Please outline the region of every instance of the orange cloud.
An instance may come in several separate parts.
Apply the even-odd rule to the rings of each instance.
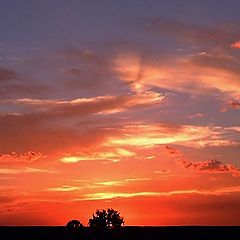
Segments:
[[[231,45],[232,48],[240,49],[240,41],[237,41],[233,43]]]
[[[1,168],[0,170],[0,174],[16,174],[33,173],[48,173],[52,174],[53,173],[57,173],[57,171],[48,169],[36,168],[32,168],[28,167],[30,168]]]
[[[24,162],[28,163],[42,159],[46,157],[46,156],[39,152],[38,153],[30,151],[22,154],[20,154],[13,152],[9,154],[4,154],[0,153],[0,163],[11,163]]]
[[[240,126],[235,126],[237,127],[230,127],[226,129],[228,129],[233,130],[239,132],[240,132]]]
[[[240,171],[237,167],[232,164],[225,164],[216,159],[212,160],[200,161],[194,161],[186,159],[185,155],[180,151],[174,148],[167,146],[166,145],[165,150],[168,154],[172,155],[176,158],[176,162],[185,168],[188,169],[196,170],[205,172],[222,173],[230,173],[235,177],[240,177]]]
[[[48,191],[59,192],[67,192],[79,190],[81,188],[74,186],[70,186],[64,185],[60,187],[54,187],[45,189]]]
[[[113,69],[121,80],[128,82],[131,87],[136,91],[145,91],[152,87],[159,87],[173,91],[186,92],[192,94],[202,94],[207,92],[218,91],[236,96],[240,96],[240,84],[238,80],[240,62],[236,57],[225,55],[205,53],[206,54],[196,54],[192,56],[187,56],[179,58],[166,59],[163,63],[161,60],[152,62],[150,58],[143,61],[141,61],[142,56],[135,54],[123,54],[116,57]]]
[[[151,147],[155,145],[164,144],[170,144],[172,143],[186,146],[199,148],[209,146],[223,146],[238,145],[239,143],[231,139],[227,139],[223,134],[230,129],[226,129],[219,127],[209,127],[186,125],[148,124],[134,124],[130,125],[127,125],[122,128],[122,135],[114,137],[109,137],[108,141],[105,145],[116,146],[122,146]]]
[[[65,156],[65,157],[60,158],[60,161],[64,163],[76,163],[82,161],[106,161],[117,162],[126,158],[132,157],[136,155],[136,153],[130,151],[123,148],[118,148],[118,147],[110,149],[107,149],[103,147],[101,150],[101,148],[97,151],[93,149],[92,148],[89,152],[89,154],[83,153],[78,153],[78,155]]]
[[[138,158],[142,148],[146,149],[150,149],[156,145],[173,144],[196,148],[202,148],[212,146],[232,146],[240,144],[233,139],[229,138],[227,132],[231,133],[231,137],[237,134],[235,129],[226,129],[219,127],[209,127],[186,125],[162,124],[144,124],[140,123],[134,123],[121,126],[116,131],[106,132],[101,141],[96,144],[89,143],[85,146],[76,146],[68,151],[64,150],[59,153],[59,161],[66,163],[74,163],[90,161],[99,161],[103,163],[107,161],[114,162],[118,162],[122,160],[133,159]],[[154,158],[154,154],[150,153],[145,155],[146,159]],[[176,153],[176,151],[167,146],[165,150],[172,153]]]
[[[191,189],[181,190],[177,190],[166,192],[133,192],[129,193],[125,192],[103,192],[95,193],[85,194],[80,198],[72,199],[72,201],[78,201],[99,200],[103,200],[121,198],[126,198],[147,197],[168,197],[176,195],[205,195],[209,196],[213,195],[218,196],[224,195],[230,193],[239,193],[240,191],[239,187],[231,187],[227,188],[221,188],[214,190],[201,190]]]
[[[105,187],[107,186],[111,187],[112,186],[124,186],[128,184],[130,182],[136,182],[149,181],[152,179],[150,178],[126,178],[128,179],[119,180],[103,181],[96,182],[96,185],[105,186]]]

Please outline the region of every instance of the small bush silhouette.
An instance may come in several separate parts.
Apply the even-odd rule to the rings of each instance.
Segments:
[[[84,226],[79,222],[81,221],[75,220],[71,220],[67,223],[66,227],[70,228],[74,228],[74,229],[78,228],[82,228]]]
[[[111,208],[112,209],[103,210],[105,209],[99,210],[97,210],[94,215],[93,213],[91,220],[90,218],[88,223],[90,227],[95,228],[107,229],[112,228],[117,228],[121,227],[124,223],[124,221],[123,217],[121,217],[119,212]]]

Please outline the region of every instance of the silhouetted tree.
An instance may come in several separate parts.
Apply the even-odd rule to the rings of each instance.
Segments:
[[[99,210],[97,210],[95,214],[93,214],[91,219],[89,219],[89,226],[95,228],[117,228],[121,227],[124,223],[124,221],[123,217],[121,217],[119,212],[111,208],[112,209],[103,210],[105,209]]]
[[[66,227],[71,228],[81,228],[84,226],[79,222],[81,221],[75,220],[71,220],[67,223]]]

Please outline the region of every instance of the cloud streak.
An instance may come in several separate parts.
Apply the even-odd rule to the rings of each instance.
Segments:
[[[60,187],[53,187],[45,189],[48,191],[59,192],[67,192],[76,191],[80,189],[79,187],[73,186],[64,185]]]
[[[47,156],[39,152],[38,153],[36,152],[29,151],[21,154],[13,152],[9,154],[0,153],[0,163],[10,163],[8,164],[14,163],[18,163],[22,162],[25,163],[29,163],[42,159],[46,157]]]
[[[39,174],[45,173],[50,174],[57,173],[57,171],[48,169],[37,168],[33,168],[27,167],[29,168],[1,168],[0,170],[0,174],[21,174],[30,173],[28,174],[41,173]]]
[[[88,155],[85,153],[80,154],[77,156],[66,156],[60,159],[61,162],[66,163],[77,163],[83,161],[106,161],[117,162],[126,158],[134,157],[137,154],[134,152],[132,152],[123,148],[115,148],[107,149],[103,146],[102,145],[102,149],[99,151],[94,152],[94,148]]]
[[[148,91],[137,94],[132,94],[121,96],[100,96],[89,98],[79,98],[71,100],[58,100],[42,99],[44,100],[36,99],[32,99],[28,98],[11,100],[5,100],[1,103],[19,105],[23,105],[29,107],[33,110],[38,106],[38,112],[35,113],[37,114],[39,113],[42,118],[45,117],[51,118],[52,117],[71,117],[84,115],[101,113],[106,114],[120,112],[130,109],[145,107],[153,106],[162,102],[164,98],[164,95],[152,91]]]
[[[216,196],[220,196],[231,193],[239,193],[240,191],[239,187],[233,187],[228,188],[220,188],[216,190],[198,190],[194,189],[178,190],[166,192],[133,192],[129,193],[123,192],[103,192],[87,194],[83,195],[83,197],[78,199],[74,199],[71,201],[80,201],[99,200],[104,200],[122,198],[129,198],[146,197],[150,198],[152,197],[156,198],[157,197],[168,197],[178,195],[201,195],[212,196],[210,195]]]
[[[124,146],[149,147],[162,144],[175,144],[198,148],[213,146],[227,146],[238,145],[239,142],[227,137],[226,133],[231,132],[238,134],[234,129],[225,129],[221,127],[213,126],[215,127],[206,127],[202,126],[167,124],[139,124],[133,125],[135,124],[124,126],[121,131],[123,133],[118,137],[110,137],[108,141],[108,145]]]
[[[224,164],[221,162],[217,160],[198,161],[196,161],[196,162],[184,159],[178,159],[177,162],[182,166],[185,168],[194,170],[206,172],[221,173],[230,173],[235,177],[240,177],[240,169],[231,164]]]

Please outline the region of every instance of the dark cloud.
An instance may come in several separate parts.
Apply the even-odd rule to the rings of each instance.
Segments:
[[[175,155],[181,155],[181,154],[177,149],[167,146],[165,146],[165,150],[168,154]]]
[[[57,69],[57,73],[56,71],[55,74],[59,75],[59,79],[63,85],[65,89],[73,91],[81,91],[85,94],[86,90],[88,94],[94,94],[98,93],[98,95],[114,93],[126,90],[127,86],[115,76],[112,70],[113,48],[106,48],[102,51],[100,50],[101,46],[97,49],[91,49],[75,47],[68,47],[53,54],[47,57],[48,66]]]
[[[64,73],[72,76],[77,76],[81,75],[81,69],[76,67],[72,67],[70,68],[65,70]]]
[[[11,153],[0,153],[0,163],[17,163],[21,162],[30,163],[37,160],[44,158],[45,156],[39,152],[40,153],[29,151],[21,154],[13,152]]]
[[[224,164],[221,162],[217,160],[198,161],[196,162],[190,160],[182,159],[178,159],[177,162],[185,168],[201,171],[210,172],[227,172],[232,174],[233,176],[240,177],[240,169],[231,164]]]
[[[240,109],[240,102],[239,102],[235,100],[231,100],[228,102],[228,106],[229,106],[235,109]]]
[[[177,163],[183,167],[187,169],[190,169],[204,172],[223,173],[230,173],[234,176],[236,177],[240,177],[240,169],[235,166],[232,164],[225,164],[215,159],[214,160],[198,161],[194,161],[186,159],[185,155],[180,151],[175,148],[167,146],[165,146],[165,150],[169,155],[173,155],[175,158]]]
[[[227,101],[224,105],[225,106],[221,108],[221,112],[226,112],[230,109],[234,109],[236,110],[240,109],[240,102],[237,100],[231,100]]]
[[[16,78],[16,73],[14,71],[3,68],[0,68],[0,83],[4,81],[6,81],[11,80]]]
[[[39,96],[44,93],[48,90],[48,88],[45,84],[35,82],[31,80],[27,79],[23,76],[19,76],[15,71],[7,69],[1,68],[0,69],[0,85],[1,83],[0,90],[0,100],[1,98],[12,97],[16,98],[19,97],[27,97],[25,96],[32,97],[36,96],[35,97]]]
[[[40,96],[45,94],[48,90],[48,88],[46,85],[34,83],[20,82],[10,82],[12,83],[7,83],[1,86],[0,91],[0,98],[6,98],[24,97],[28,96],[29,97],[40,97]]]

